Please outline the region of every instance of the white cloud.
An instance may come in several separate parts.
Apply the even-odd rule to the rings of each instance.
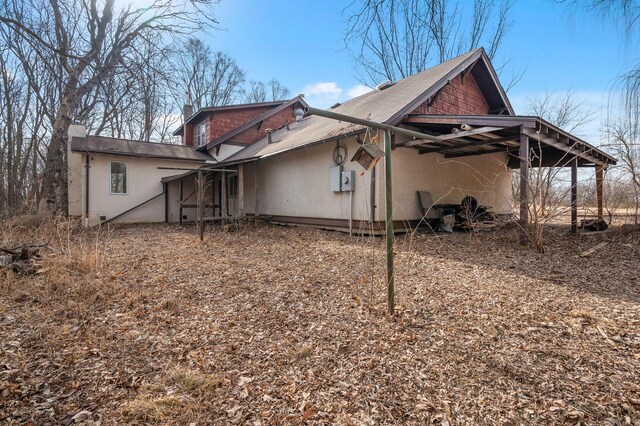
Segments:
[[[335,82],[315,82],[317,83],[308,84],[304,86],[301,92],[305,94],[305,100],[312,106],[320,108],[327,108],[338,102],[343,102],[349,99],[359,96],[372,90],[368,87],[362,84],[358,84],[346,90],[342,88]]]
[[[350,88],[347,92],[349,98],[353,98],[362,95],[371,91],[372,89],[369,87],[363,84],[359,84]]]
[[[319,82],[317,83],[309,84],[304,87],[304,92],[310,96],[330,96],[335,98],[339,97],[343,90],[338,86],[336,82]]]
[[[318,82],[316,83],[308,84],[303,87],[302,91],[305,95],[305,99],[310,105],[322,108],[329,107],[338,101],[343,93],[343,89],[339,87],[336,82]]]

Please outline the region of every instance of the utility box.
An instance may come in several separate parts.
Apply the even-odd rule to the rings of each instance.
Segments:
[[[355,190],[355,171],[353,170],[348,170],[346,171],[342,171],[341,188],[341,190],[346,192],[350,192]]]
[[[338,165],[330,168],[330,190],[334,192],[341,192],[342,169],[342,165]]]

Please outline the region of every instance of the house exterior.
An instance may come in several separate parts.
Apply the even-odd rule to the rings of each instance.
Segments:
[[[196,219],[196,181],[199,175],[205,189],[204,216],[210,220],[224,220],[236,218],[259,218],[276,223],[308,225],[334,229],[383,229],[385,179],[381,166],[366,170],[350,159],[363,143],[374,143],[382,147],[382,134],[365,126],[305,113],[307,106],[302,95],[287,101],[205,108],[193,114],[186,106],[184,124],[174,133],[182,138],[182,145],[171,146],[84,136],[75,127],[69,149],[70,214],[84,217],[89,224],[104,222],[181,222]],[[397,230],[418,223],[423,215],[416,191],[429,191],[436,203],[459,203],[465,196],[471,196],[497,214],[513,212],[512,175],[516,168],[524,175],[532,161],[545,165],[591,166],[600,171],[616,160],[600,150],[536,117],[517,117],[484,50],[478,49],[394,83],[388,82],[365,94],[333,107],[331,112],[418,131],[426,136],[424,140],[393,134],[393,220]]]

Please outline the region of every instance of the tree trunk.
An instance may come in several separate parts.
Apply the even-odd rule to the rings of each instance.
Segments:
[[[67,177],[66,168],[67,161],[66,156],[66,146],[68,138],[68,132],[71,121],[71,103],[68,96],[63,96],[56,117],[52,131],[51,141],[47,151],[45,166],[42,181],[41,200],[38,208],[40,212],[62,213],[66,215],[68,211]]]

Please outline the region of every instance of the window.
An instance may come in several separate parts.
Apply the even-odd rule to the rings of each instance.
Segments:
[[[204,121],[200,123],[199,123],[197,127],[197,147],[202,146],[206,144],[206,122]]]
[[[230,175],[228,181],[228,197],[238,197],[238,183],[239,181],[237,173],[236,175]]]
[[[127,194],[127,162],[119,162],[111,161],[110,164],[110,194]]]

